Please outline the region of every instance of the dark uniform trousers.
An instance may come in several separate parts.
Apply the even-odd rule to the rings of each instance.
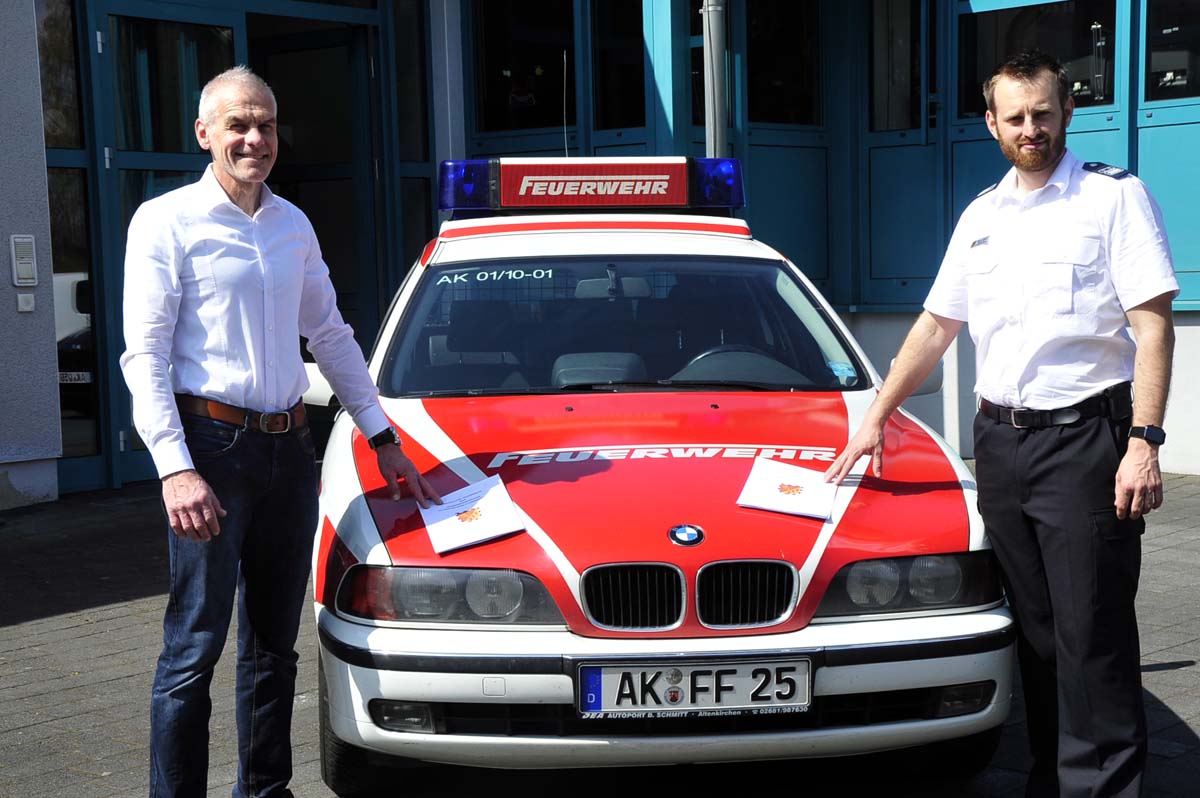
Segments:
[[[1135,603],[1140,567],[1143,520],[1117,519],[1114,508],[1115,474],[1124,451],[1129,421],[1096,416],[1065,425],[1024,429],[979,414],[974,424],[979,507],[988,536],[1002,566],[1008,598],[1017,621],[1019,658],[1034,766],[1027,789],[1028,796],[1140,796],[1147,738],[1140,674],[1140,659]]]

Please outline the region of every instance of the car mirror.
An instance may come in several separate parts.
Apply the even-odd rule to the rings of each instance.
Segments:
[[[82,279],[75,283],[74,290],[74,311],[80,314],[89,315],[93,313],[92,291],[89,279]]]
[[[605,278],[580,279],[575,288],[575,299],[599,299],[616,298],[610,292],[610,281]],[[651,296],[651,290],[648,280],[643,277],[620,277],[620,297],[629,298],[646,298]]]

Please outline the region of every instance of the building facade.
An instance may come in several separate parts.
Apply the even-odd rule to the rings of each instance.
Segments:
[[[125,227],[139,202],[196,178],[208,161],[191,134],[199,91],[212,73],[246,62],[272,84],[280,104],[280,157],[270,185],[313,219],[345,314],[368,350],[391,297],[438,222],[433,178],[442,159],[507,155],[704,155],[704,51],[698,0],[17,0],[0,13],[0,95],[8,101],[0,170],[8,201],[0,208],[4,258],[15,258],[14,235],[35,245],[37,285],[6,278],[0,291],[0,328],[9,341],[0,360],[0,381],[9,386],[0,402],[0,508],[151,477],[151,461],[131,425],[128,397],[117,363],[122,347],[120,305]],[[1200,441],[1184,420],[1200,409],[1199,364],[1186,356],[1200,341],[1200,239],[1193,196],[1200,172],[1200,1],[1168,0],[725,0],[728,153],[744,160],[751,229],[796,262],[829,297],[882,368],[921,307],[958,214],[1008,167],[984,125],[980,83],[1006,54],[1036,44],[1067,63],[1077,107],[1067,143],[1080,157],[1130,168],[1148,182],[1164,211],[1183,290],[1176,303],[1176,377],[1161,458],[1167,470],[1197,473]],[[965,334],[947,355],[943,393],[911,400],[909,406],[969,457],[974,354]]]

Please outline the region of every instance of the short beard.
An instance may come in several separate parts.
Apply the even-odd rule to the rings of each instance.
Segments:
[[[1048,145],[1045,150],[1037,151],[1025,151],[1021,149],[1022,141],[1012,144],[1001,141],[1000,146],[1003,154],[1017,169],[1028,172],[1039,172],[1052,168],[1057,165],[1065,151],[1066,131],[1065,129],[1057,136],[1052,135],[1048,137]]]

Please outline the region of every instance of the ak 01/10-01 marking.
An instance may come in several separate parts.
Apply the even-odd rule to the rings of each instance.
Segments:
[[[473,276],[468,273],[463,273],[448,275],[443,275],[436,281],[435,285],[467,284],[473,281],[478,282],[495,282],[513,280],[536,279],[534,280],[553,279],[553,269],[508,269],[495,271],[475,271]]]

